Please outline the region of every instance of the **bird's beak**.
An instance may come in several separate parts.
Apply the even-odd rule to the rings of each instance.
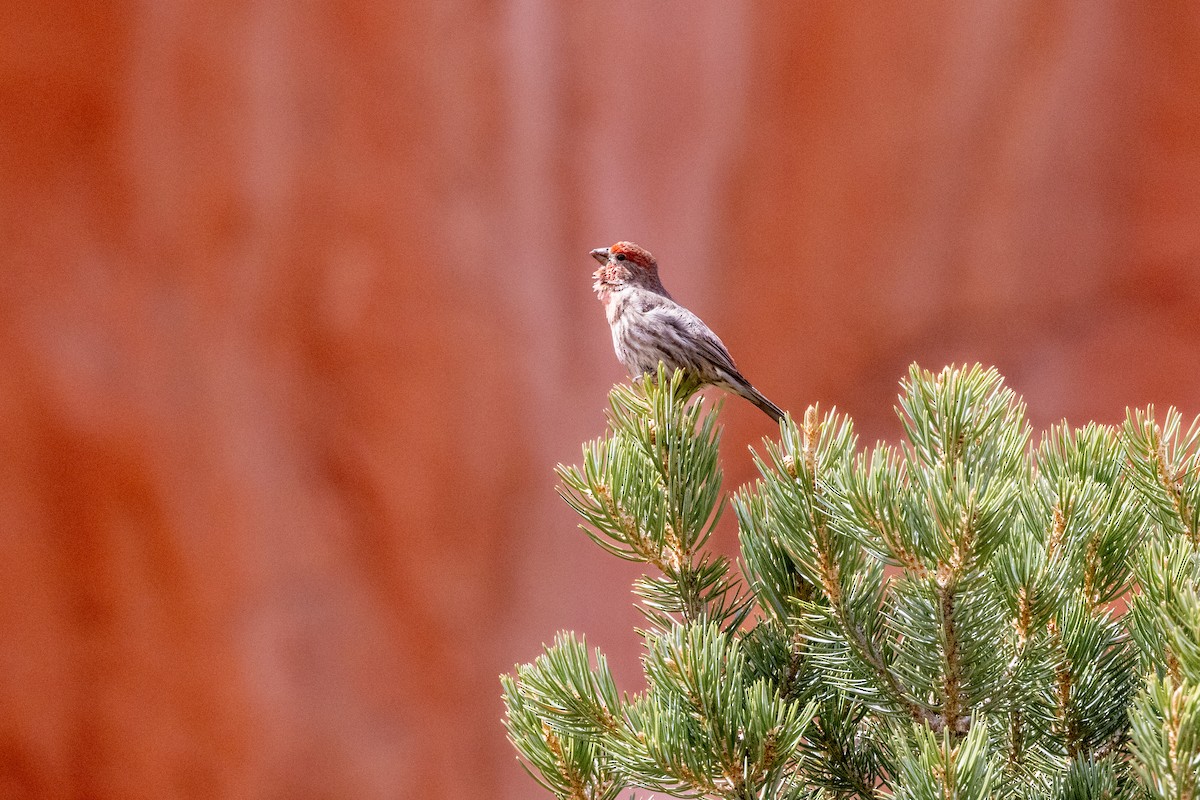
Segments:
[[[590,255],[599,262],[603,264],[607,263],[609,256],[609,248],[598,248],[590,251]]]

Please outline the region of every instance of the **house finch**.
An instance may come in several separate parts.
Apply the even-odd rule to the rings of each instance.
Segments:
[[[748,400],[778,422],[784,412],[753,387],[739,371],[721,340],[696,315],[673,300],[661,283],[655,259],[648,251],[630,242],[618,242],[610,247],[592,250],[590,255],[603,265],[594,273],[594,290],[604,305],[618,359],[635,378],[655,373],[660,361],[669,370],[682,369],[701,383],[719,386]]]

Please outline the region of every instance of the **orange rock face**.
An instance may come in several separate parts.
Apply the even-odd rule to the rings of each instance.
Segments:
[[[602,430],[606,388],[622,377],[590,285],[588,249],[631,238],[656,252],[668,287],[716,328],[756,386],[794,413],[816,400],[850,410],[865,437],[897,435],[890,403],[907,364],[995,363],[1029,402],[1034,422],[1120,420],[1126,404],[1178,404],[1190,418],[1200,409],[1200,19],[1192,5],[1013,4],[998,10],[935,3],[885,12],[831,4],[356,3],[163,3],[13,5],[0,20],[0,454],[0,796],[18,798],[267,798],[524,797],[536,792],[504,740],[497,674],[533,657],[558,628],[575,628],[611,653],[624,685],[636,689],[636,619],[626,587],[638,571],[600,555],[555,496],[552,467]],[[744,446],[771,432],[757,410],[728,403],[725,470],[732,486],[752,477]]]

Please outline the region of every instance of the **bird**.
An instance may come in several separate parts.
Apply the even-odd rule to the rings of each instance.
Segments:
[[[701,385],[713,385],[745,398],[778,423],[785,413],[751,384],[739,371],[723,342],[696,314],[674,301],[660,280],[657,262],[649,251],[632,242],[620,241],[608,247],[593,249],[589,254],[602,265],[595,272],[593,289],[604,307],[611,330],[614,348],[618,359],[634,379],[655,374],[660,362],[670,371],[681,369]]]

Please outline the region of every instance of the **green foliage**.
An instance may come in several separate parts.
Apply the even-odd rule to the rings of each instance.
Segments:
[[[657,383],[647,382],[647,387],[616,386],[610,397],[609,436],[585,446],[582,467],[559,467],[562,496],[588,524],[583,530],[600,546],[617,557],[654,566],[660,575],[641,579],[635,589],[643,601],[641,608],[655,629],[665,630],[676,624],[671,614],[679,613],[686,621],[714,620],[729,628],[737,628],[750,608],[749,600],[738,595],[731,580],[729,560],[702,551],[720,516],[722,475],[718,460],[719,432],[716,422],[718,409],[703,410],[699,403],[686,403],[695,389],[680,372],[668,377],[660,367]]]
[[[947,797],[969,800],[984,800],[992,795],[993,786],[997,781],[998,767],[988,756],[987,725],[981,720],[972,726],[964,738],[955,737],[945,728],[939,736],[926,726],[914,725],[908,732],[895,734],[893,738],[897,779],[894,795],[898,800],[942,800]]]
[[[619,694],[604,658],[572,634],[561,634],[542,656],[502,678],[510,739],[533,777],[558,798],[603,800],[636,789],[682,797],[761,798],[1164,798],[1200,800],[1200,424],[1185,429],[1177,411],[1133,410],[1123,426],[1053,427],[1034,445],[1023,404],[995,371],[976,366],[933,373],[911,369],[897,405],[905,440],[861,449],[849,417],[809,407],[799,424],[785,417],[778,438],[753,456],[761,477],[731,499],[739,525],[740,569],[705,548],[723,509],[717,409],[703,407],[682,373],[613,389],[606,436],[585,446],[581,466],[559,468],[563,497],[583,517],[587,534],[606,551],[648,567],[633,588],[645,617],[644,692]]]

